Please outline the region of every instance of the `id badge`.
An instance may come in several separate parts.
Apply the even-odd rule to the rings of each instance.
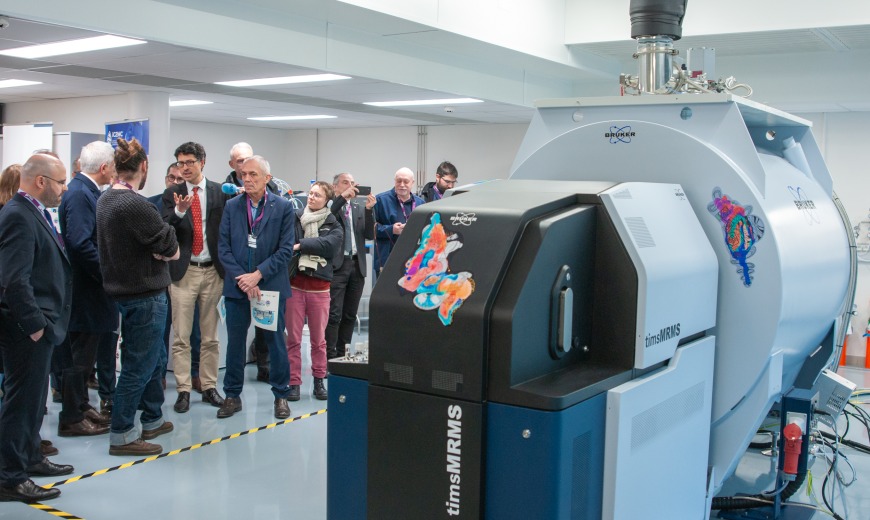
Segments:
[[[252,235],[254,234],[249,234],[248,237],[248,247],[252,249],[256,249],[257,245],[257,241],[256,236]]]

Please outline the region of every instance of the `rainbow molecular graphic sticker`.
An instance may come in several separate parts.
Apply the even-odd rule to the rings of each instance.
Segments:
[[[398,281],[399,286],[407,291],[418,293],[413,299],[414,305],[423,311],[438,309],[438,316],[444,326],[451,325],[454,314],[475,289],[475,284],[470,272],[449,273],[448,255],[462,247],[459,235],[455,233],[448,235],[441,222],[440,213],[432,213],[429,224],[423,230],[414,255],[405,262],[405,274]]]
[[[748,287],[752,284],[754,268],[754,264],[747,261],[756,251],[756,244],[762,237],[764,233],[764,222],[752,213],[752,206],[742,206],[736,201],[722,194],[721,188],[715,187],[712,194],[713,200],[706,208],[720,221],[724,232],[724,241],[731,256],[731,262],[739,266],[737,271],[742,277],[744,286]]]

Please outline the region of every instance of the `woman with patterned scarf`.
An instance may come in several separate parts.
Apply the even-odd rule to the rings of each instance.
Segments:
[[[297,211],[297,225],[296,236],[301,237],[294,247],[295,253],[300,255],[297,272],[291,277],[292,296],[286,300],[285,314],[287,322],[287,351],[291,369],[290,387],[291,392],[287,400],[296,401],[300,400],[301,370],[301,343],[303,326],[307,316],[311,343],[312,370],[314,378],[314,397],[319,400],[327,400],[327,393],[323,381],[326,376],[327,366],[325,331],[328,320],[330,301],[330,284],[333,275],[334,263],[343,261],[340,249],[343,243],[343,228],[326,205],[334,196],[333,187],[328,183],[319,180],[310,186],[306,208]]]

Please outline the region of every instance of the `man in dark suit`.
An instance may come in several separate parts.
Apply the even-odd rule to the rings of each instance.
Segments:
[[[109,417],[96,412],[89,402],[84,382],[97,362],[99,385],[98,391],[105,410],[113,398],[115,387],[115,355],[117,342],[118,312],[116,305],[103,289],[96,235],[96,205],[102,186],[110,183],[114,172],[114,148],[104,141],[95,141],[83,147],[81,153],[81,172],[70,183],[59,209],[60,225],[72,268],[74,305],[68,330],[73,364],[63,370],[63,408],[60,414],[58,434],[62,436],[95,435],[108,432]]]
[[[266,192],[266,184],[271,178],[269,163],[262,156],[253,156],[243,163],[241,172],[246,194],[227,201],[220,227],[219,256],[225,270],[223,293],[225,299],[228,340],[224,389],[226,396],[224,404],[217,412],[217,418],[228,418],[243,408],[240,397],[244,382],[245,350],[247,335],[251,320],[251,299],[260,299],[260,291],[278,291],[277,331],[263,331],[270,355],[270,382],[275,399],[274,408],[275,418],[286,419],[291,415],[287,399],[290,393],[289,361],[283,340],[284,320],[284,304],[291,292],[287,268],[295,242],[295,216],[290,201]]]
[[[191,357],[190,337],[195,308],[198,303],[201,335],[200,360],[200,377],[203,401],[219,408],[225,402],[216,389],[219,358],[218,326],[219,318],[217,307],[223,287],[224,269],[217,254],[218,235],[225,204],[230,197],[223,193],[219,184],[205,178],[202,172],[206,161],[206,153],[201,144],[187,141],[175,150],[176,164],[185,182],[168,188],[163,195],[162,219],[175,228],[181,253],[179,260],[169,263],[171,279],[170,291],[174,335],[171,352],[178,394],[174,409],[178,413],[186,413],[189,409],[192,384],[190,373]]]
[[[0,347],[5,373],[5,394],[0,416],[0,501],[37,502],[60,496],[59,489],[44,489],[30,480],[30,476],[70,474],[75,468],[68,465],[55,465],[41,454],[39,430],[44,416],[48,379],[52,349],[65,339],[70,314],[72,294],[71,266],[65,252],[63,243],[54,226],[47,208],[58,206],[66,189],[66,171],[59,159],[48,155],[38,154],[29,158],[22,169],[19,191],[0,213]]]
[[[351,342],[359,304],[364,289],[367,266],[365,247],[365,240],[374,240],[374,221],[373,210],[376,200],[373,194],[368,193],[365,206],[355,200],[358,193],[353,177],[348,173],[342,173],[335,176],[333,185],[338,196],[334,199],[331,211],[338,218],[344,229],[343,256],[334,258],[333,277],[330,287],[330,306],[329,317],[325,333],[328,359],[344,356],[347,344]]]

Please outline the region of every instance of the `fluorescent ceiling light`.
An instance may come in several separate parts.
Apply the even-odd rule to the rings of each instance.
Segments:
[[[41,82],[33,81],[21,80],[11,79],[9,80],[0,80],[0,88],[8,88],[22,86],[27,86],[32,85],[41,84]]]
[[[93,51],[148,43],[146,41],[109,35],[102,36],[28,46],[0,51],[0,55],[32,59],[46,57]]]
[[[221,85],[238,87],[259,86],[287,84],[315,82],[351,79],[351,77],[333,74],[317,74],[313,75],[307,75],[267,78],[220,82],[215,83]]]
[[[273,116],[255,117],[251,117],[247,118],[248,120],[261,121],[280,121],[303,120],[326,119],[336,118],[338,116],[326,115],[306,115],[304,116]]]
[[[174,101],[170,101],[169,104],[170,107],[176,107],[191,106],[213,104],[213,101],[198,100],[178,100]]]
[[[400,101],[366,102],[364,104],[372,106],[383,107],[420,106],[435,105],[444,105],[463,104],[484,102],[482,100],[471,98],[449,98],[445,99],[416,100]]]

